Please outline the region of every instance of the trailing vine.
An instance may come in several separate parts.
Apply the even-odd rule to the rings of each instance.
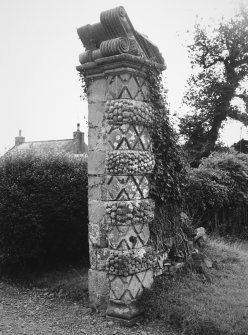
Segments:
[[[178,137],[169,119],[169,111],[167,103],[167,92],[163,85],[161,73],[155,68],[149,68],[147,75],[147,81],[149,86],[150,96],[150,103],[153,108],[153,123],[150,129],[156,164],[155,165],[154,173],[151,179],[151,187],[150,194],[159,205],[164,204],[174,204],[180,207],[182,203],[183,187],[185,183],[186,173],[183,162],[181,158],[181,149],[178,143]]]
[[[168,245],[168,238],[172,238],[173,242],[172,248],[170,248],[174,258],[181,253],[185,258],[188,254],[188,239],[193,236],[193,231],[186,223],[181,221],[180,214],[182,210],[184,188],[186,183],[186,171],[182,159],[181,147],[178,144],[178,137],[169,119],[169,111],[167,101],[167,92],[163,84],[161,72],[156,67],[150,67],[147,72],[147,80],[150,93],[150,104],[153,106],[154,120],[150,130],[152,141],[152,146],[155,157],[155,163],[154,172],[150,178],[150,193],[151,197],[155,202],[155,219],[153,223],[150,227],[152,241],[156,249],[161,250],[169,250]]]
[[[85,69],[84,69],[79,72],[79,79],[81,82],[82,92],[83,92],[80,96],[80,97],[83,101],[87,101],[87,94],[90,83],[90,79],[88,78],[87,78]]]

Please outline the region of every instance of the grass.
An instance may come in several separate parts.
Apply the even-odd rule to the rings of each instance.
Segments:
[[[185,335],[248,335],[248,243],[240,242],[231,243],[222,239],[210,238],[205,252],[209,258],[213,259],[213,268],[207,270],[211,281],[210,282],[201,274],[190,271],[185,271],[180,273],[173,277],[163,276],[157,277],[151,290],[146,290],[141,297],[140,302],[144,308],[147,317],[154,320],[158,318],[164,322],[173,326],[176,332]],[[75,301],[79,300],[85,302],[88,306],[88,278],[87,273],[88,269],[78,266],[70,266],[70,267],[48,270],[22,279],[19,284],[46,289],[50,293],[66,297]]]
[[[145,292],[141,299],[141,302],[145,308],[147,316],[153,318],[159,318],[181,330],[184,335],[215,335],[219,334],[232,335],[243,335],[248,334],[248,244],[242,243],[237,243],[232,244],[220,239],[210,239],[205,253],[214,261],[214,267],[208,270],[211,282],[206,281],[202,275],[190,272],[178,275],[173,278],[163,277],[157,278],[153,286],[152,290]]]

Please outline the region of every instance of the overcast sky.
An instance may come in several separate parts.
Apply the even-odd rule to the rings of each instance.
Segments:
[[[133,0],[116,1],[112,0],[97,1],[73,0],[0,0],[0,39],[1,43],[0,66],[0,154],[14,145],[14,139],[20,128],[27,141],[72,138],[72,134],[79,122],[83,131],[87,131],[85,120],[87,113],[87,103],[80,100],[81,89],[78,75],[75,68],[78,63],[78,55],[84,50],[75,29],[88,23],[93,24],[99,22],[100,12],[120,5],[124,6],[135,29],[147,35],[158,46],[166,61],[167,65],[166,71],[169,100],[172,110],[178,110],[190,68],[185,45],[186,30],[192,30],[197,13],[205,19],[212,17],[231,16],[238,4],[238,0],[153,0],[149,1]],[[232,126],[225,131],[226,144],[230,144],[240,139],[240,125]],[[243,136],[248,132],[243,128]]]

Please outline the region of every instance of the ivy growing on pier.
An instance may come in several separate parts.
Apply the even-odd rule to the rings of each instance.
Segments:
[[[167,101],[167,92],[163,84],[161,72],[156,67],[150,67],[147,73],[147,78],[150,94],[150,104],[152,105],[154,114],[154,120],[150,130],[152,141],[152,146],[155,157],[155,165],[154,172],[150,178],[150,194],[155,202],[155,219],[150,228],[153,243],[157,249],[161,249],[166,250],[172,238],[173,252],[172,258],[180,253],[185,258],[188,253],[188,239],[194,234],[193,229],[189,228],[187,223],[183,222],[180,215],[183,205],[183,197],[186,180],[186,171],[182,157],[182,152],[178,142],[178,137],[169,118],[169,111]]]

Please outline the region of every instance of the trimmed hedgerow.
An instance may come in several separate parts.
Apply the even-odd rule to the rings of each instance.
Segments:
[[[0,163],[0,266],[13,269],[23,269],[27,267],[40,266],[57,263],[63,264],[81,259],[88,263],[88,230],[87,179],[87,163],[80,158],[68,154],[51,152],[38,154],[31,151],[16,153],[2,157]]]

